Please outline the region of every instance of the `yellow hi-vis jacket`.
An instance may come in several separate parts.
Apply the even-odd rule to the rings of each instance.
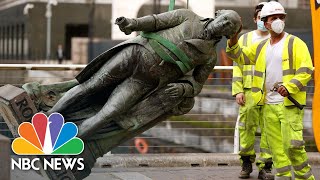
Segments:
[[[252,65],[245,65],[237,64],[235,63],[233,67],[232,89],[232,96],[234,96],[238,94],[239,93],[244,92],[244,88],[248,88],[251,89],[252,85],[252,75],[253,77]],[[254,31],[250,31],[250,32],[243,34],[239,39],[239,43],[240,47],[245,46],[251,46],[252,44],[252,39]]]
[[[283,84],[293,98],[297,100],[301,105],[306,105],[306,86],[312,75],[314,69],[310,55],[310,54],[306,45],[301,39],[292,35],[288,34],[285,40],[282,56]],[[266,50],[269,43],[271,39],[269,39],[253,44],[252,46],[240,48],[239,43],[238,43],[231,47],[227,46],[226,51],[229,58],[236,62],[240,64],[255,64],[255,68],[252,86],[252,93],[254,100],[257,105],[263,105],[264,103],[266,91],[265,87],[266,65]],[[287,106],[294,105],[289,99],[285,97],[284,100],[284,105]]]

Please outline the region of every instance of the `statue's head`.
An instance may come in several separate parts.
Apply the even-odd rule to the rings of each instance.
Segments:
[[[242,23],[241,24],[241,19],[238,13],[232,10],[220,10],[215,13],[216,16],[215,19],[208,24],[206,28],[206,29],[211,35],[209,36],[213,37],[217,37],[222,36],[231,37],[237,33],[241,27]]]

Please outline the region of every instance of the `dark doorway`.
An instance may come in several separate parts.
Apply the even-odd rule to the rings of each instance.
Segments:
[[[66,57],[67,59],[71,59],[71,39],[74,37],[88,37],[88,24],[67,24],[65,28],[66,28],[66,32],[65,37],[66,37],[65,48]]]

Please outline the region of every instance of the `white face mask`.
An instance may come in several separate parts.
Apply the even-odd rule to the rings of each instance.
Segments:
[[[275,33],[280,34],[284,29],[285,25],[284,21],[283,21],[278,18],[279,19],[274,20],[271,24],[271,28]]]
[[[257,23],[257,29],[264,32],[269,31],[265,28],[264,23],[264,22],[260,20],[258,20]]]

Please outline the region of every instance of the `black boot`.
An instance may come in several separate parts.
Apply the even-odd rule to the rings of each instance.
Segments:
[[[266,162],[264,168],[260,171],[259,172],[258,179],[269,180],[274,180],[274,175],[272,173],[272,163],[273,165],[272,161],[270,162]]]
[[[250,156],[241,156],[242,162],[242,169],[239,175],[239,178],[246,179],[250,177],[250,173],[253,171],[252,168],[252,162],[250,160]]]

